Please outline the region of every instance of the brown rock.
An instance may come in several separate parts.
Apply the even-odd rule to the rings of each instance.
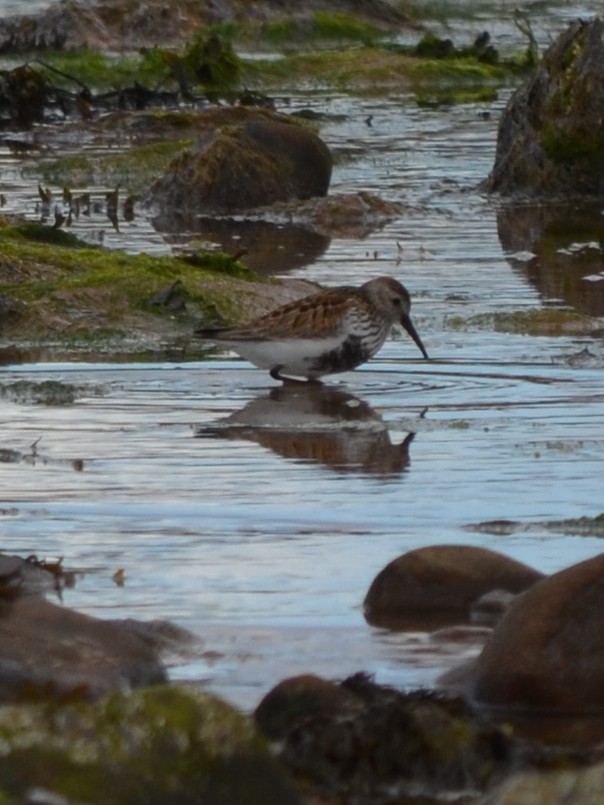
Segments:
[[[377,685],[364,674],[356,674],[341,683],[339,687],[352,698],[350,708],[346,699],[341,699],[334,684],[312,677],[304,677],[288,681],[282,693],[281,711],[292,717],[278,721],[279,754],[282,761],[304,786],[308,801],[358,803],[362,805],[441,802],[446,799],[458,801],[461,791],[475,794],[486,787],[511,755],[512,739],[502,730],[479,720],[460,699],[435,695],[426,691],[403,693],[392,688]],[[302,698],[303,705],[310,701],[310,706],[295,708]],[[267,698],[278,692],[279,686]],[[272,718],[280,714],[277,708]]]
[[[602,126],[604,115],[604,60],[603,23],[598,17],[588,22],[577,20],[549,47],[535,72],[510,98],[500,123],[494,169],[485,184],[487,190],[507,194],[522,194],[532,196],[604,195],[604,137]]]
[[[26,560],[14,555],[0,554],[0,600],[10,601],[18,596],[27,595],[40,595],[52,591],[57,585],[57,578],[50,572],[33,559]],[[20,461],[22,457],[20,453],[16,453],[16,460]]]
[[[434,625],[467,618],[474,602],[486,593],[496,589],[506,590],[515,593],[526,589],[543,577],[541,573],[523,564],[490,550],[469,546],[442,545],[416,549],[397,558],[379,573],[372,583],[364,601],[365,616],[370,623],[398,628],[425,626],[426,619]]]
[[[284,680],[272,689],[261,701],[254,714],[257,724],[264,733],[274,740],[282,739],[294,725],[309,718],[321,716],[336,718],[340,715],[351,714],[360,709],[362,702],[353,692],[337,684],[311,674],[306,674]]]
[[[510,607],[517,595],[506,590],[496,589],[488,592],[476,600],[472,606],[471,611],[472,621],[484,624],[494,624],[499,621],[504,612]]]
[[[342,238],[362,238],[401,215],[404,207],[399,203],[386,201],[365,191],[353,194],[337,194],[322,198],[316,197],[303,203],[285,204],[278,208],[279,213],[287,212],[287,219],[295,221],[313,230],[326,236]]]
[[[604,553],[592,559],[574,565],[541,581],[518,598],[494,630],[492,637],[479,656],[471,673],[469,692],[474,701],[482,705],[529,710],[568,711],[601,711],[604,707],[604,631],[602,627],[602,613],[604,609]]]
[[[196,146],[182,153],[173,160],[164,176],[154,183],[143,200],[159,208],[158,223],[176,218],[182,221],[195,220],[199,214],[228,213],[294,199],[307,199],[313,196],[324,196],[328,191],[332,165],[330,150],[315,133],[280,116],[241,108],[224,113],[211,111],[204,125],[206,129]]]
[[[42,695],[98,697],[113,690],[166,681],[166,676],[155,645],[148,635],[125,622],[99,620],[48,602],[39,596],[25,596],[0,606],[0,643],[2,650],[0,661],[0,701],[5,702]]]

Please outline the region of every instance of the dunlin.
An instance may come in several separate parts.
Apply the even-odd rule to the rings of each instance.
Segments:
[[[351,370],[370,359],[382,347],[394,324],[402,325],[420,349],[424,357],[429,357],[409,315],[411,304],[409,293],[403,285],[391,277],[378,277],[367,282],[359,288],[347,286],[324,290],[278,308],[244,326],[228,328],[196,330],[195,335],[232,349],[257,367],[269,370],[275,380],[288,380],[287,376],[303,377],[313,381],[325,375]]]

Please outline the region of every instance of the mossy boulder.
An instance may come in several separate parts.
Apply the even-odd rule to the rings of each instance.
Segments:
[[[545,53],[535,72],[510,98],[499,125],[497,148],[494,167],[484,186],[487,190],[508,195],[526,195],[535,197],[568,196],[604,196],[604,58],[603,23],[599,17],[588,21],[576,20],[558,38]]]
[[[332,159],[328,147],[314,132],[281,116],[253,110],[241,109],[220,111],[212,110],[201,124],[204,130],[195,146],[179,154],[169,166],[164,176],[157,180],[143,197],[143,201],[159,209],[158,224],[178,218],[180,222],[193,221],[201,214],[216,214],[231,213],[293,199],[303,199],[326,195],[331,177]]]
[[[51,706],[36,704],[6,706],[0,709],[0,733],[2,740],[0,759],[0,802],[30,802],[30,792],[44,791],[44,802],[126,805],[188,805],[234,805],[298,805],[300,799],[250,719],[217,698],[180,687],[164,685],[140,690],[131,694],[115,693],[99,702]]]

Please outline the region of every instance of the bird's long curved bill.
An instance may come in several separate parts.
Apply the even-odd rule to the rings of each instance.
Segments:
[[[425,359],[429,359],[428,354],[409,316],[403,316],[401,320],[401,324],[411,337],[414,341],[422,353]]]

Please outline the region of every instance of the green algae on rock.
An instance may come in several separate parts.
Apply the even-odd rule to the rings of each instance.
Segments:
[[[587,516],[558,520],[527,522],[505,520],[487,521],[466,526],[466,530],[470,531],[502,535],[525,532],[538,532],[543,530],[566,534],[571,536],[604,537],[604,512],[593,517]],[[556,449],[570,449],[566,446],[556,446]]]
[[[26,793],[36,789],[43,790],[49,798],[66,803],[106,804],[109,789],[113,805],[194,804],[205,802],[214,805],[297,805],[300,801],[291,784],[248,718],[217,698],[180,687],[166,685],[141,689],[129,694],[115,693],[96,703],[74,703],[65,705],[31,704],[0,707],[0,799],[25,801]]]
[[[572,334],[589,334],[600,324],[599,320],[565,308],[535,308],[537,309],[483,314],[463,318],[459,316],[448,316],[445,322],[449,328],[463,331],[475,328],[484,329],[492,329],[498,332],[516,333],[532,335],[565,336]]]
[[[19,51],[52,48],[63,50],[83,49],[132,52],[153,42],[163,47],[179,47],[196,28],[253,34],[266,23],[286,23],[291,20],[305,30],[317,27],[321,34],[354,37],[375,25],[396,32],[408,21],[407,15],[386,0],[339,0],[336,12],[326,13],[324,0],[314,0],[301,4],[289,4],[279,0],[262,0],[255,2],[252,16],[247,0],[207,4],[192,0],[179,0],[177,15],[161,0],[131,0],[125,4],[122,0],[101,0],[93,5],[63,1],[37,15],[6,15],[0,22],[0,46],[4,50]]]
[[[71,105],[78,110],[77,95],[83,88],[89,108],[102,108],[106,111],[111,100],[124,102],[130,94],[147,104],[172,98],[172,106],[180,99],[191,100],[199,91],[212,98],[221,97],[233,102],[242,87],[252,90],[285,89],[301,81],[337,88],[383,89],[409,82],[434,87],[443,82],[450,88],[457,86],[460,90],[501,85],[527,68],[520,57],[489,60],[472,45],[453,48],[445,59],[418,50],[419,46],[401,46],[393,41],[400,27],[394,23],[384,28],[357,15],[339,12],[316,11],[308,21],[295,16],[279,16],[269,21],[256,20],[245,24],[235,22],[197,28],[179,50],[145,46],[138,55],[104,55],[102,51],[87,48],[69,52],[47,51],[34,70],[50,87],[73,95]],[[235,54],[235,47],[246,51],[271,52],[265,59]],[[147,87],[161,87],[161,92],[152,90]],[[281,54],[275,59],[275,47]]]
[[[2,260],[0,264],[0,291],[28,305],[20,318],[30,320],[32,311],[41,316],[40,327],[44,329],[43,319],[48,314],[68,314],[70,305],[79,297],[87,296],[91,306],[90,319],[114,324],[128,313],[149,312],[160,315],[162,308],[150,304],[152,297],[167,283],[179,279],[186,285],[188,302],[194,315],[198,316],[210,308],[230,306],[225,298],[220,305],[221,291],[213,292],[206,287],[211,279],[221,279],[228,285],[228,276],[253,278],[251,273],[238,261],[220,252],[200,254],[194,264],[174,257],[156,257],[143,254],[131,255],[90,246],[69,233],[39,224],[23,223],[0,227],[0,242],[2,246]],[[83,321],[80,329],[87,329]]]
[[[174,130],[169,140],[160,142],[150,142],[130,147],[125,151],[118,153],[107,152],[101,155],[77,154],[78,155],[57,156],[51,160],[45,160],[33,169],[24,172],[24,176],[41,177],[45,183],[70,187],[101,185],[126,187],[129,193],[137,193],[147,185],[150,178],[161,174],[178,152],[191,146],[194,141],[190,138],[174,139]],[[107,131],[106,141],[110,144],[116,131],[126,136],[129,132],[126,121],[121,127],[115,116],[109,115],[102,128]],[[185,128],[186,115],[182,114],[180,124],[176,114],[170,118],[177,132],[179,125]],[[166,137],[167,126],[163,126],[157,137]],[[146,120],[153,132],[151,116],[147,115]],[[108,129],[109,124],[114,126],[113,134]],[[140,139],[146,135],[137,132],[137,138]],[[151,138],[151,134],[147,133],[147,137]]]
[[[73,404],[78,397],[85,394],[99,396],[102,392],[98,386],[80,386],[53,380],[46,380],[39,382],[34,382],[27,380],[20,380],[10,383],[0,383],[0,398],[21,404],[37,404],[53,406],[64,406]]]
[[[165,174],[156,181],[143,196],[143,201],[159,210],[157,218],[162,226],[174,218],[182,222],[194,221],[200,213],[206,215],[230,213],[292,199],[302,199],[327,195],[332,169],[331,152],[324,142],[310,129],[284,116],[250,109],[208,110],[199,139],[193,148],[178,155],[170,164]]]
[[[199,252],[183,257],[135,255],[89,246],[68,233],[39,224],[23,223],[2,219],[0,223],[0,300],[13,302],[11,315],[0,318],[0,334],[4,339],[34,344],[42,341],[91,348],[97,343],[108,341],[116,348],[122,342],[134,340],[134,349],[139,352],[142,343],[159,345],[188,337],[194,326],[237,322],[254,317],[279,304],[307,294],[313,285],[301,280],[282,281],[261,279],[232,257],[220,252]],[[165,289],[177,287],[182,301],[177,308],[161,302]]]
[[[601,197],[604,166],[602,157],[604,141],[601,124],[604,102],[602,67],[604,51],[604,22],[596,17],[589,21],[575,20],[548,49],[534,73],[511,97],[501,119],[494,168],[483,186],[486,190],[507,195],[521,194],[539,198],[582,196]]]

